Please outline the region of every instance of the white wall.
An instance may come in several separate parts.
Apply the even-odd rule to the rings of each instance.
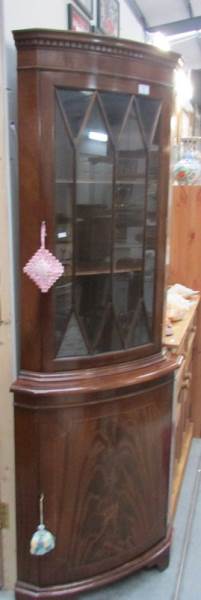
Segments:
[[[15,58],[14,43],[12,34],[12,30],[26,28],[48,28],[65,29],[67,25],[67,17],[66,4],[65,0],[3,0],[4,6],[4,25],[6,45],[7,61],[7,84],[12,88],[15,83],[16,72],[15,63]]]
[[[0,382],[0,500],[9,506],[9,529],[2,530],[3,552],[2,561],[4,580],[8,588],[12,586],[15,575],[15,514],[14,491],[14,444],[13,421],[13,400],[12,395],[9,391],[11,383],[16,376],[15,359],[15,346],[13,300],[12,254],[11,241],[11,184],[9,164],[8,129],[7,125],[10,102],[9,91],[6,86],[6,63],[2,5],[0,1],[0,363],[1,367]]]
[[[12,70],[13,60],[11,57],[10,49],[14,47],[12,33],[12,29],[33,28],[41,28],[66,29],[67,25],[67,6],[68,0],[2,0],[4,5],[4,23],[6,43],[8,59],[7,62],[7,74],[11,83],[14,76],[14,70]],[[124,38],[128,38],[140,41],[144,41],[144,36],[143,29],[137,21],[127,4],[126,0],[120,0],[120,36]],[[96,0],[94,0],[94,13],[96,13]]]
[[[144,34],[143,29],[134,16],[126,2],[126,0],[120,0],[120,36],[124,38],[131,39],[138,41],[144,41]]]
[[[17,267],[13,257],[17,256],[18,187],[17,178],[17,137],[16,100],[16,53],[12,33],[12,29],[33,28],[40,28],[67,29],[67,0],[0,0],[0,8],[3,7],[3,15],[0,14],[0,24],[3,29],[0,33],[0,288],[2,307],[2,317],[5,322],[1,327],[0,346],[1,379],[0,386],[0,499],[9,503],[10,521],[10,529],[3,532],[4,585],[9,589],[13,587],[16,575],[15,564],[15,524],[14,471],[13,429],[13,417],[12,398],[9,392],[10,385],[15,376],[15,329],[14,325],[16,320],[15,297],[13,280]],[[120,0],[120,33],[121,37],[143,41],[143,32],[127,5],[126,0]]]

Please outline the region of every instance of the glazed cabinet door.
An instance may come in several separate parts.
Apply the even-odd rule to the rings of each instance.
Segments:
[[[157,271],[163,248],[159,257],[157,250],[160,234],[161,194],[160,173],[162,169],[161,146],[164,133],[162,113],[164,109],[162,100],[156,92],[154,98],[136,94],[68,87],[54,82],[52,78],[43,76],[41,97],[42,101],[42,159],[44,217],[47,223],[47,244],[64,266],[64,273],[44,302],[46,364],[54,364],[54,370],[61,369],[68,365],[74,366],[91,364],[93,357],[103,363],[108,358],[119,360],[119,352],[125,360],[131,350],[136,357],[148,354],[160,345],[160,318],[163,300],[160,295],[160,275]]]

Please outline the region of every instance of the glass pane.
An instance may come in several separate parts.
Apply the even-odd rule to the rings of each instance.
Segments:
[[[105,311],[111,297],[110,288],[111,290],[110,277],[107,275],[98,274],[100,275],[93,275],[78,277],[76,277],[76,309],[82,322],[88,342],[91,346],[92,350],[96,339],[99,334],[101,323],[103,319]]]
[[[156,255],[154,250],[146,250],[145,253],[144,277],[144,301],[146,309],[149,326],[151,330],[153,323],[154,294],[155,272],[155,263]]]
[[[136,113],[133,105],[132,105],[125,124],[119,139],[117,159],[117,181],[115,197],[115,233],[114,260],[115,270],[125,270],[142,269],[145,214],[145,190],[146,186],[147,154],[145,150],[142,134]]]
[[[153,326],[154,296],[155,277],[157,238],[157,214],[158,192],[158,185],[160,170],[160,151],[159,147],[160,135],[160,118],[154,132],[154,138],[149,150],[148,169],[147,192],[147,205],[146,228],[145,244],[144,267],[144,303],[150,330]]]
[[[54,295],[55,317],[55,333],[56,353],[58,352],[63,340],[64,333],[66,329],[71,309],[72,303],[72,281],[66,277],[61,277],[58,281],[54,287]]]
[[[76,214],[76,271],[79,275],[80,272],[88,273],[98,269],[102,271],[109,272],[111,265],[112,212],[113,170],[113,153],[108,132],[105,125],[104,118],[97,103],[93,107],[86,125],[79,138],[79,144],[77,148],[77,159]]]
[[[100,334],[98,337],[95,347],[95,353],[102,353],[110,351],[117,351],[122,349],[123,347],[120,336],[112,306],[109,306],[106,312],[104,320],[102,321],[102,325]]]
[[[145,308],[142,302],[140,302],[138,308],[134,314],[133,319],[131,323],[127,338],[127,347],[130,348],[143,345],[148,343],[151,341],[151,337],[149,331],[147,317],[146,313]]]
[[[73,193],[72,189],[72,185],[66,184],[60,182],[56,184],[56,218],[56,254],[57,258],[61,261],[63,265],[65,270],[65,274],[68,275],[72,273],[72,197]]]
[[[73,136],[76,137],[78,134],[86,111],[93,94],[93,92],[87,91],[60,89],[59,92],[59,97],[62,104],[63,109],[67,117]]]
[[[82,334],[80,326],[76,317],[73,312],[71,315],[64,334],[57,356],[59,358],[74,356],[80,356],[87,355],[88,353],[84,338]]]
[[[83,276],[76,278],[76,294],[75,292],[76,311],[79,316],[79,322],[82,323],[82,331],[86,343],[91,353],[104,352],[121,349],[122,347],[111,306],[111,276],[100,274],[98,275]]]
[[[113,303],[117,320],[118,325],[123,345],[125,348],[127,345],[127,339],[133,320],[135,314],[136,314],[142,293],[142,282],[141,271],[137,272],[119,273],[113,275]]]
[[[61,343],[63,335],[72,305],[72,257],[73,253],[72,242],[72,216],[73,194],[73,150],[66,125],[58,103],[56,101],[55,126],[55,221],[55,253],[57,257],[62,263],[64,267],[64,273],[63,277],[59,279],[54,287],[55,326],[55,341],[57,350]]]
[[[144,184],[119,184],[116,189],[115,206],[115,234],[114,257],[115,271],[138,270],[142,270],[143,250],[144,222],[145,187],[145,181]]]
[[[65,268],[65,275],[69,275],[72,271],[72,215],[73,193],[73,150],[63,118],[61,114],[59,106],[56,106],[55,129],[55,174],[56,178],[55,185],[55,201],[56,249],[57,258],[62,262]]]
[[[86,92],[60,89],[56,93],[55,116],[55,253],[64,265],[64,274],[54,286],[55,334],[56,354],[58,358],[84,356],[126,349],[152,342],[156,259],[158,185],[160,170],[159,154],[160,132],[160,102],[150,98],[135,98],[126,94]]]
[[[140,116],[146,141],[148,145],[152,140],[155,132],[159,117],[161,108],[161,101],[157,99],[147,98],[143,96],[136,97],[136,101]]]
[[[122,127],[124,118],[127,110],[130,98],[129,94],[121,94],[113,92],[101,92],[100,95],[108,120],[111,131],[115,140],[119,134]]]
[[[73,167],[73,157],[72,146],[69,135],[68,130],[68,124],[63,115],[59,103],[58,99],[56,103],[55,126],[55,167],[56,181],[60,182],[72,181]]]
[[[132,103],[131,107],[119,139],[118,148],[118,172],[117,170],[118,180],[124,181],[143,180],[145,175],[145,146],[139,120],[136,113],[134,103]]]

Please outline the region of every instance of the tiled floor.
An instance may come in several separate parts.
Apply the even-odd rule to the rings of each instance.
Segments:
[[[128,577],[120,582],[96,592],[83,594],[79,598],[79,600],[201,600],[201,440],[194,439],[189,458],[176,515],[174,526],[174,537],[169,568],[160,573],[157,569],[144,570],[139,573],[132,576]],[[0,600],[14,600],[14,594],[11,592],[0,592]]]

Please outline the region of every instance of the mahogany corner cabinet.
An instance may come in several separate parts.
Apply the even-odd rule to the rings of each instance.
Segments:
[[[168,515],[172,419],[172,405],[175,362],[162,352],[162,341],[167,197],[169,173],[169,136],[173,86],[173,72],[179,57],[173,53],[163,53],[146,44],[89,34],[49,30],[22,30],[14,32],[18,58],[21,275],[20,292],[21,318],[21,359],[18,379],[13,384],[15,408],[17,539],[18,578],[16,586],[16,600],[62,600],[114,581],[144,566],[158,565],[160,569],[168,564],[171,530]],[[44,221],[46,226],[46,248],[62,264],[63,272],[54,285],[44,294],[22,269],[40,246],[40,228]]]

